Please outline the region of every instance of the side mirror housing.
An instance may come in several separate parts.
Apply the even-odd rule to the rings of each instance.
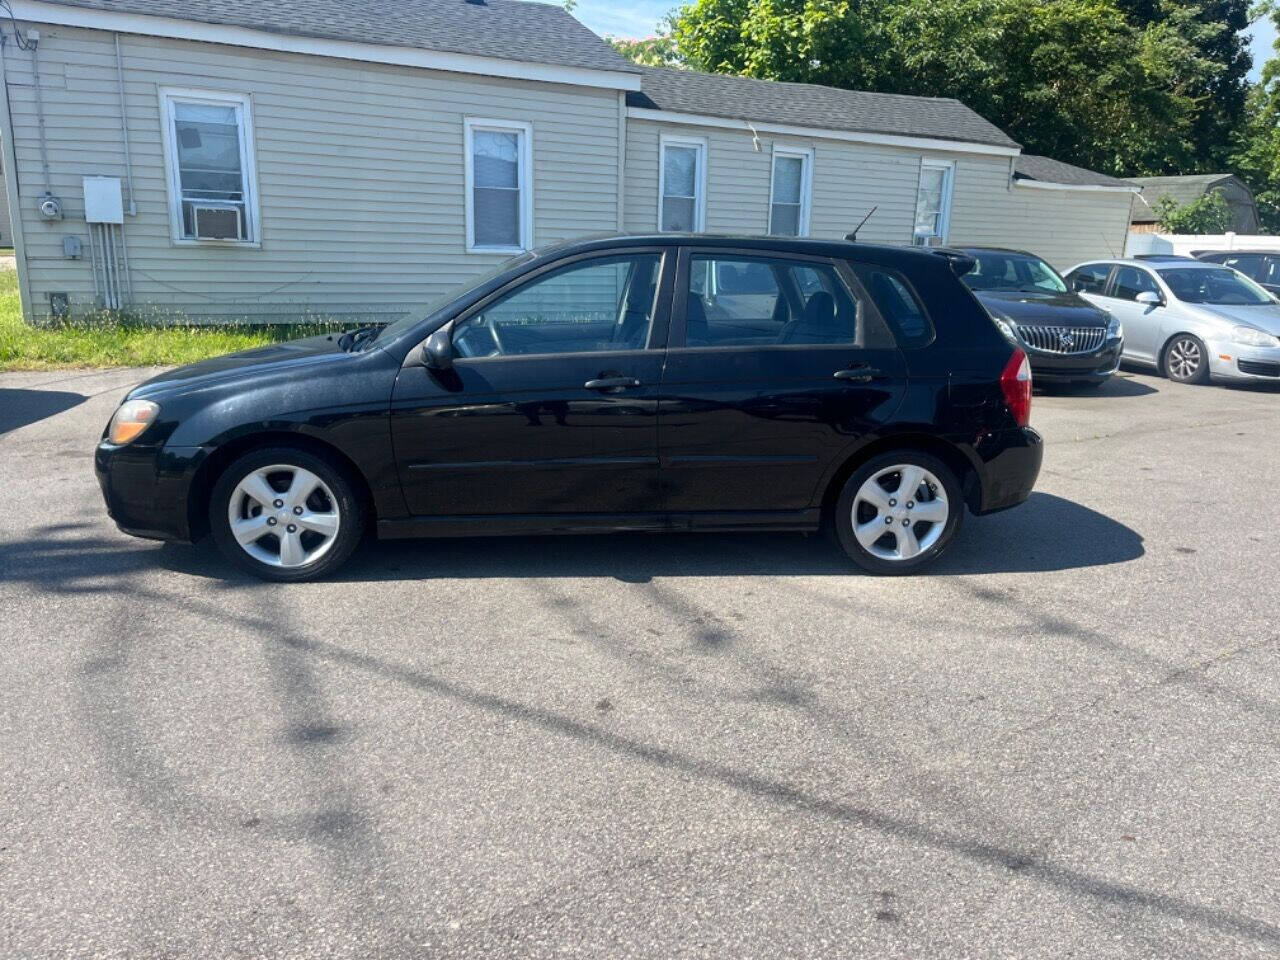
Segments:
[[[450,327],[446,325],[432,333],[421,346],[421,357],[423,365],[429,369],[436,370],[447,370],[453,368],[454,352]]]
[[[1164,301],[1160,294],[1153,291],[1143,291],[1138,294],[1135,302],[1149,306],[1158,306],[1163,305]]]

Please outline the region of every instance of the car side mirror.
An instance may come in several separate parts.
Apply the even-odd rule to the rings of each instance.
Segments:
[[[446,325],[437,330],[428,337],[421,347],[421,359],[424,366],[433,370],[448,370],[453,368],[454,354],[450,325]]]
[[[1153,291],[1142,291],[1135,298],[1136,302],[1148,306],[1160,306],[1164,304],[1163,298],[1157,293]]]

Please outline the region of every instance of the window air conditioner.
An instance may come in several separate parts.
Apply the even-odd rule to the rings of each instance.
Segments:
[[[236,240],[245,240],[243,213],[239,205],[208,202],[193,202],[191,208],[195,239]]]

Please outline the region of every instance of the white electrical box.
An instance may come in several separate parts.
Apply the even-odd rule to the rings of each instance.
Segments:
[[[122,224],[124,219],[121,178],[96,176],[83,178],[85,220],[89,223],[99,223]]]

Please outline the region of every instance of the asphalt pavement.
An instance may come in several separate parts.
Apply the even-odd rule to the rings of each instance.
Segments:
[[[1038,492],[1020,509],[967,521],[958,541],[929,575],[895,580],[861,575],[819,536],[638,536],[401,542],[364,547],[337,579],[310,585],[268,585],[238,575],[208,546],[167,546],[122,536],[104,515],[90,453],[116,402],[146,371],[6,373],[0,386],[0,958],[801,957],[1280,957],[1280,505],[1280,391],[1181,386],[1130,372],[1095,393],[1036,396],[1032,421],[1047,438]]]

